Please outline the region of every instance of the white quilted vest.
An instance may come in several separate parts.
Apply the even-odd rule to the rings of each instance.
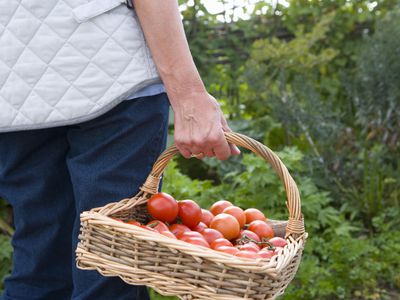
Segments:
[[[150,84],[160,82],[157,71],[145,42],[138,20],[133,10],[128,9],[123,0],[0,0],[0,132],[44,128],[72,124],[91,119],[108,111],[129,95]]]

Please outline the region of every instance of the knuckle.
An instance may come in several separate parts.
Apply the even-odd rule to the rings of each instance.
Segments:
[[[212,134],[214,135],[210,135],[208,139],[208,143],[209,143],[213,145],[219,145],[217,144],[221,143],[221,136],[216,134]]]
[[[201,148],[204,144],[204,139],[198,138],[192,138],[190,142],[191,146],[197,147]]]
[[[182,137],[177,137],[175,138],[175,142],[178,146],[179,145],[183,147],[188,145],[189,144],[187,140]]]

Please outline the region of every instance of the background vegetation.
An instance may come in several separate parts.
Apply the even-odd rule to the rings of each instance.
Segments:
[[[236,8],[247,13],[246,19],[235,18],[232,11],[223,11],[219,14],[210,14],[200,1],[181,1],[185,27],[194,57],[209,90],[220,102],[233,130],[252,136],[276,151],[288,167],[300,188],[307,230],[310,235],[298,274],[282,299],[400,299],[400,171],[400,135],[400,7],[397,1],[384,0],[372,1],[326,1],[302,0],[282,2],[250,1],[256,4],[253,10],[248,10],[247,1],[235,1],[245,6]],[[243,207],[256,206],[273,219],[286,219],[284,191],[277,177],[266,164],[254,155],[243,150],[243,155],[223,163],[213,160],[192,160],[176,159],[167,170],[164,190],[179,198],[192,198],[205,207],[216,200],[226,198]],[[10,270],[11,248],[9,244],[11,217],[11,210],[3,201],[0,205],[0,281]],[[175,299],[161,297],[152,291],[152,299]]]

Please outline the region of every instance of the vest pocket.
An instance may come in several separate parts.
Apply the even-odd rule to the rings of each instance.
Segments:
[[[89,2],[81,5],[73,9],[73,13],[75,20],[79,23],[83,23],[91,19],[109,11],[123,4],[127,5],[127,0],[93,0]]]

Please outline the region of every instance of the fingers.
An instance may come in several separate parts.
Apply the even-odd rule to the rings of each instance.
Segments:
[[[221,115],[221,121],[222,127],[225,132],[232,132],[232,131],[228,125],[227,121],[226,120],[222,114]],[[241,153],[239,149],[236,145],[232,144],[229,144],[230,149],[231,153],[231,155],[239,155]]]
[[[231,132],[232,131],[228,125],[228,124],[225,118],[221,112],[221,123],[223,130],[227,132]]]
[[[240,151],[237,146],[232,144],[228,144],[222,130],[217,137],[204,139],[204,141],[198,141],[195,143],[185,143],[175,138],[175,142],[176,146],[181,154],[186,158],[197,157],[195,158],[202,159],[205,157],[215,157],[220,160],[226,160],[232,155],[239,155]]]
[[[212,150],[215,154],[216,158],[220,160],[224,160],[228,159],[231,154],[231,150],[229,145],[225,138],[223,131],[221,131],[218,137],[217,137],[210,142]]]
[[[231,152],[231,155],[239,155],[241,152],[237,146],[233,144],[229,144]]]
[[[190,151],[191,151],[191,157],[194,157],[198,159],[203,159],[206,155],[205,156],[204,150],[201,149],[197,147],[193,147]]]
[[[187,148],[183,147],[177,143],[175,141],[175,144],[177,148],[181,154],[181,155],[187,159],[191,158],[191,154],[192,154]]]
[[[207,150],[206,148],[204,152],[203,150],[204,155],[207,157],[214,157],[215,155],[215,154],[211,148],[207,148]]]

